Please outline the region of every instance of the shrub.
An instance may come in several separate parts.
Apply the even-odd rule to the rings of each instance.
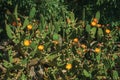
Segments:
[[[6,19],[5,20],[5,28],[7,36],[7,41],[6,45],[4,40],[0,47],[4,47],[1,49],[0,58],[1,63],[0,66],[0,70],[2,70],[0,79],[4,79],[11,80],[9,79],[18,80],[33,80],[31,79],[59,80],[100,80],[104,79],[115,80],[119,79],[119,52],[119,46],[118,44],[120,32],[119,29],[119,21],[108,23],[110,21],[103,22],[103,15],[105,18],[105,14],[100,11],[97,7],[104,5],[109,2],[109,0],[101,2],[100,0],[97,0],[97,4],[94,4],[89,1],[85,4],[81,2],[82,10],[80,9],[83,15],[79,18],[75,11],[70,10],[71,4],[62,0],[45,0],[25,1],[23,0],[24,4],[23,5],[22,0],[20,2],[9,0],[14,7],[14,11],[10,14],[5,14]],[[87,11],[87,8],[91,9],[95,9],[94,13],[89,10]],[[71,1],[77,4],[77,1]],[[19,3],[16,6],[15,3]],[[25,8],[25,5],[29,7]],[[93,8],[94,5],[97,8]],[[86,11],[89,12],[89,14],[86,13]],[[22,14],[22,9],[24,10]],[[92,8],[89,6],[92,5]]]

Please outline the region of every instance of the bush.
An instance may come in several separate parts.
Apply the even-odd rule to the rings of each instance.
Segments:
[[[102,12],[104,10],[100,8],[105,4],[110,2],[109,0],[101,2],[100,0],[96,0],[93,4],[90,0],[85,4],[83,0],[80,1],[76,0],[69,1],[59,0],[42,0],[28,1],[22,0],[19,2],[10,0],[5,3],[10,3],[14,9],[9,13],[4,13],[4,18],[0,18],[5,20],[3,24],[5,25],[5,29],[7,37],[7,41],[3,39],[0,46],[1,51],[0,54],[0,60],[1,62],[0,66],[1,74],[0,72],[1,77],[0,79],[11,80],[11,79],[16,80],[31,80],[33,79],[40,80],[38,79],[51,80],[103,80],[101,79],[110,80],[118,80],[120,75],[119,70],[119,58],[120,60],[119,53],[119,38],[120,34],[119,27],[119,21],[112,21],[110,17],[107,22],[108,15],[106,19],[105,17],[108,11],[106,9],[106,13]],[[78,4],[77,6],[78,2],[82,2],[80,6],[77,10]],[[76,12],[80,9],[81,15]],[[70,2],[75,3],[72,7]],[[116,1],[112,0],[110,4]],[[111,7],[107,9],[115,9]],[[114,6],[117,8],[119,6]],[[10,11],[9,9],[6,10]]]

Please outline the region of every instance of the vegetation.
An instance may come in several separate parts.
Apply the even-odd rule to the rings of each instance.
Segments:
[[[92,0],[94,1],[88,0],[18,0],[0,0],[0,40],[0,80],[58,80],[120,80],[120,62],[119,64],[120,56],[120,34],[119,7],[120,2],[117,0]]]

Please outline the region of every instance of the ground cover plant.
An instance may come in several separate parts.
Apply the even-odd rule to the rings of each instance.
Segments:
[[[120,80],[120,62],[119,64],[120,57],[120,35],[119,6],[119,0],[96,0],[92,1],[80,0],[70,0],[72,1],[66,0],[19,0],[21,1],[13,0],[1,0],[0,3],[1,14],[0,19],[0,80]]]

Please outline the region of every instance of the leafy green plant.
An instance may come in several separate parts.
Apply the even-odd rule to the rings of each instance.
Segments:
[[[1,63],[0,66],[0,70],[2,70],[1,77],[0,79],[11,80],[9,79],[18,80],[30,80],[34,79],[55,80],[100,80],[104,79],[115,80],[119,79],[119,58],[120,60],[119,53],[119,37],[120,33],[119,28],[119,21],[114,22],[114,21],[108,24],[109,21],[103,22],[105,15],[102,10],[97,8],[98,7],[110,2],[109,0],[103,2],[99,0],[93,3],[97,4],[90,3],[91,1],[86,2],[86,6],[83,1],[80,9],[82,16],[80,17],[76,16],[76,10],[70,11],[71,4],[63,0],[41,0],[40,2],[36,0],[34,1],[27,1],[19,2],[16,4],[12,4],[17,2],[11,0],[6,2],[14,6],[13,14],[5,14],[5,30],[9,41],[5,44],[2,43],[0,46],[5,48],[0,48],[3,52],[0,52],[0,59]],[[27,11],[24,10],[23,13],[21,11],[26,5]],[[70,1],[76,3],[80,1],[75,1]],[[95,10],[93,14],[92,10]],[[20,3],[25,3],[23,4],[18,4]],[[93,8],[94,5],[96,8]]]

